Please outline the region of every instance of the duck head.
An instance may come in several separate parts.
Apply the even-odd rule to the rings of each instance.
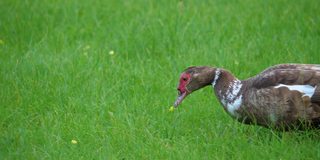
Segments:
[[[178,86],[177,88],[178,92],[178,96],[174,104],[175,107],[179,107],[178,106],[188,95],[197,90],[211,84],[214,78],[215,68],[204,66],[194,66],[188,68],[181,73]]]

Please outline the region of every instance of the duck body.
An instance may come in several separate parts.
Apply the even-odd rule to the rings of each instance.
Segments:
[[[180,82],[178,87],[179,95],[183,95],[183,92],[186,92],[182,100],[177,99],[176,106],[180,104],[183,99],[192,92],[208,85],[212,86],[215,94],[226,112],[232,117],[241,122],[247,124],[255,124],[267,127],[286,130],[292,128],[300,129],[315,128],[320,128],[320,65],[306,64],[281,64],[269,68],[255,76],[245,80],[239,80],[228,71],[222,68],[204,67],[189,67],[181,76]],[[189,81],[184,81],[186,77],[189,77]]]

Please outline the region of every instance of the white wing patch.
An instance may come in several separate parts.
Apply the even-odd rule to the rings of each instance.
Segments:
[[[304,96],[312,97],[315,91],[316,87],[314,87],[310,85],[288,85],[280,84],[276,86],[273,88],[286,87],[290,90],[295,90],[301,92],[303,95]]]
[[[320,65],[316,65],[316,66],[311,67],[311,70],[318,70],[316,71],[320,70]]]

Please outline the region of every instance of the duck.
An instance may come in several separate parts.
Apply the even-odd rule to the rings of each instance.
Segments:
[[[194,92],[207,86],[212,86],[215,95],[225,111],[233,118],[244,124],[254,125],[286,131],[292,129],[304,130],[311,129],[320,129],[320,64],[279,64],[270,67],[258,74],[245,80],[240,80],[234,76],[231,72],[223,68],[206,66],[193,66],[189,67],[182,72],[179,79],[179,83],[177,88],[178,92],[178,96],[173,107],[177,108],[187,96]]]

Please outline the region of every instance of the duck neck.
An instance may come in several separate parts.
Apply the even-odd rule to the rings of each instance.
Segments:
[[[212,83],[215,93],[221,103],[227,111],[233,115],[235,115],[234,111],[240,107],[242,102],[242,96],[241,92],[243,84],[242,81],[241,81],[234,76],[228,71],[223,69],[218,68],[216,71],[214,79]]]

